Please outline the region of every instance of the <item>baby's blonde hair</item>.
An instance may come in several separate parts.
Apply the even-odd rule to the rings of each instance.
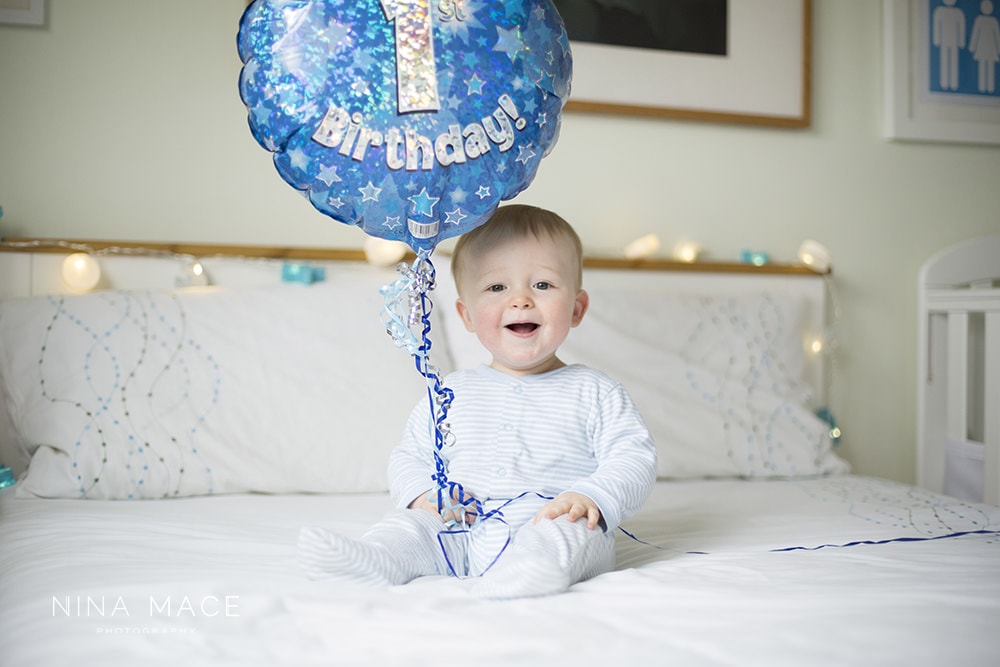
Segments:
[[[456,285],[461,289],[462,274],[470,261],[489,249],[509,241],[530,238],[538,239],[547,238],[556,242],[565,242],[572,254],[577,267],[576,284],[578,290],[582,284],[582,259],[583,253],[581,240],[570,224],[556,213],[530,205],[513,204],[499,207],[488,221],[459,238],[451,259],[451,269]]]

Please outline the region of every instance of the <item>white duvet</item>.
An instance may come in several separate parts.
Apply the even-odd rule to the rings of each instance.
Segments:
[[[660,482],[642,513],[624,525],[637,539],[619,534],[618,569],[553,597],[497,602],[467,597],[465,580],[428,577],[405,586],[381,589],[305,580],[295,565],[295,540],[301,525],[323,525],[356,536],[390,508],[383,494],[285,496],[244,495],[133,502],[23,499],[0,494],[0,664],[9,667],[72,665],[686,665],[994,665],[1000,655],[1000,508],[965,503],[898,484],[854,475],[811,480]]]

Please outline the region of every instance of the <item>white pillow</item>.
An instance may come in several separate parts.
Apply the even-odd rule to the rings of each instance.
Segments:
[[[377,291],[386,274],[360,265],[356,270],[338,270],[327,283],[247,289],[213,288],[156,292],[104,292],[81,296],[30,298],[0,302],[0,383],[17,441],[27,445],[33,456],[25,477],[18,484],[18,493],[45,497],[150,498],[241,492],[361,492],[385,490],[387,454],[398,441],[410,410],[426,389],[408,354],[394,347],[380,320],[382,300]]]
[[[587,286],[591,308],[578,328],[571,331],[559,354],[568,363],[581,363],[603,370],[623,383],[637,404],[657,445],[659,478],[741,477],[746,478],[791,477],[847,472],[848,465],[833,453],[828,425],[813,414],[805,371],[803,342],[805,303],[803,297],[779,293],[750,293],[722,296],[621,289],[597,283],[597,287]],[[489,356],[453,311],[454,288],[443,282],[440,295],[446,339],[456,368],[466,368],[489,361]]]
[[[591,294],[592,307],[581,326],[570,335],[562,350],[565,360],[604,368],[623,383],[636,401],[658,446],[658,475],[662,478],[731,477],[759,478],[808,476],[845,472],[848,465],[833,453],[828,426],[809,408],[810,394],[804,379],[802,300],[787,295],[749,294],[722,297],[672,294],[641,294],[609,291]]]

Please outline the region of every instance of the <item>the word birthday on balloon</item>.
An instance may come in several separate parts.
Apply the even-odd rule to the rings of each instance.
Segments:
[[[440,165],[446,167],[452,164],[463,164],[469,159],[475,159],[489,152],[493,143],[501,153],[509,150],[516,144],[515,128],[521,132],[527,125],[527,120],[520,115],[512,98],[505,93],[499,97],[497,107],[493,114],[463,127],[459,124],[452,124],[434,139],[420,134],[410,128],[391,127],[384,131],[368,127],[362,114],[358,111],[351,114],[340,106],[331,105],[319,127],[312,136],[313,140],[327,148],[338,148],[338,153],[358,161],[364,160],[370,147],[374,148],[385,147],[385,163],[390,170],[432,170],[435,158]]]

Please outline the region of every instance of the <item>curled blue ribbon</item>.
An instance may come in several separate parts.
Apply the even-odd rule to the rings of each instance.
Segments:
[[[445,448],[454,442],[447,421],[448,413],[455,393],[444,385],[438,368],[430,361],[432,342],[430,337],[433,303],[429,295],[436,285],[436,271],[431,260],[432,250],[418,250],[416,259],[409,265],[402,263],[396,267],[401,277],[380,289],[385,301],[382,317],[387,332],[398,347],[405,349],[413,358],[417,370],[426,380],[434,454],[435,471],[432,476],[438,510],[443,516],[450,509],[461,516],[463,525],[466,511],[472,506],[477,516],[483,516],[483,509],[478,500],[467,495],[462,485],[448,479]]]

